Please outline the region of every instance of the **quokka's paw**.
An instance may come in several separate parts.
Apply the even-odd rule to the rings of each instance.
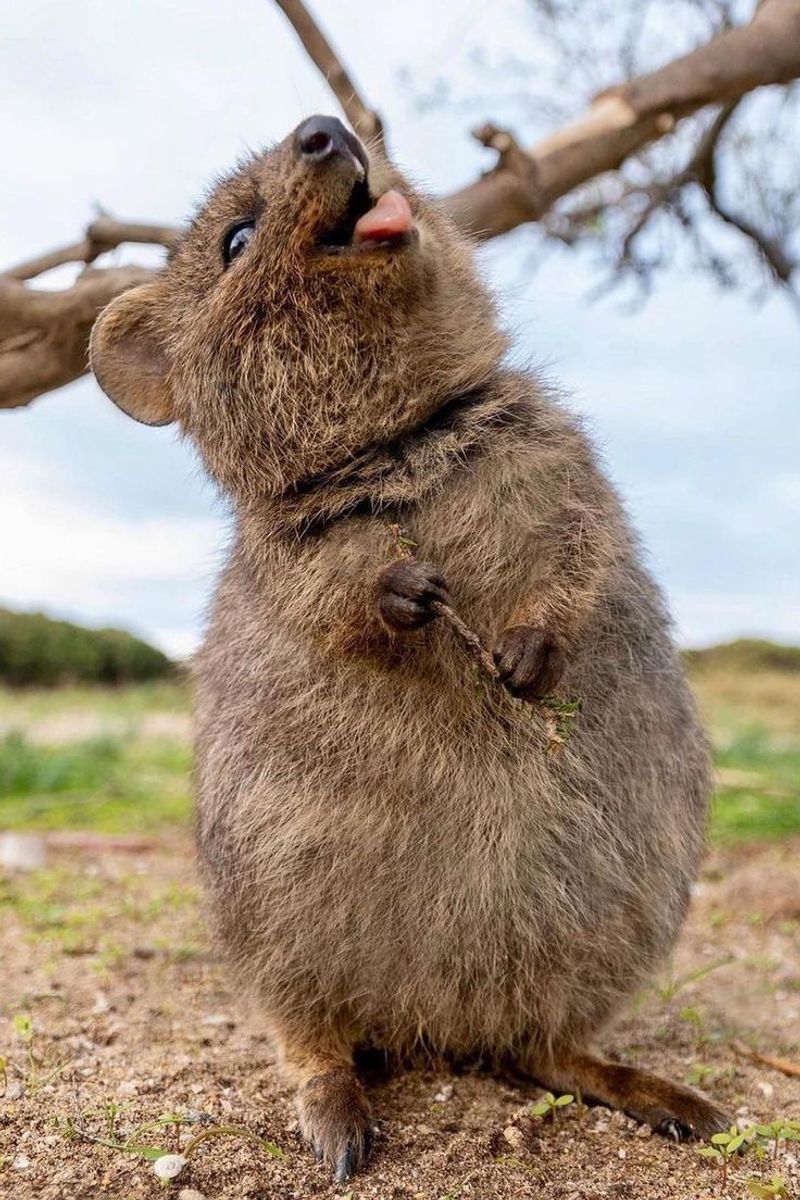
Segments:
[[[499,673],[500,680],[514,697],[528,700],[534,700],[551,694],[564,672],[567,663],[564,651],[557,641],[544,628],[524,625],[507,628],[500,636],[493,648],[493,657]]]
[[[314,1077],[297,1093],[297,1104],[302,1134],[312,1149],[318,1161],[325,1161],[333,1171],[335,1182],[342,1183],[358,1171],[364,1164],[368,1156],[372,1129],[370,1107],[362,1087],[351,1068],[342,1067]]]
[[[447,603],[448,599],[448,589],[443,576],[435,564],[404,559],[391,564],[379,574],[377,588],[377,600],[380,616],[389,629],[395,632],[406,632],[419,628],[434,619],[436,615],[435,602]]]
[[[698,1091],[672,1084],[671,1095],[665,1095],[663,1108],[656,1108],[646,1115],[646,1123],[650,1124],[656,1133],[679,1143],[696,1139],[707,1141],[714,1134],[728,1130],[734,1120],[728,1112]]]

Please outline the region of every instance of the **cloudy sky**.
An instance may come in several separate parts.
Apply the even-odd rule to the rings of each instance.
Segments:
[[[696,645],[743,634],[762,634],[800,643],[800,575],[797,550],[800,521],[800,324],[778,297],[760,309],[677,270],[665,278],[649,306],[629,316],[612,300],[588,305],[586,295],[596,276],[576,257],[556,254],[537,273],[528,272],[529,235],[520,231],[482,251],[482,260],[522,354],[560,377],[591,427],[649,548],[653,567],[670,594],[683,643]],[[70,0],[0,0],[6,51],[0,86],[0,150],[5,169],[0,199],[0,260],[9,263],[76,238],[98,202],[120,217],[181,221],[215,173],[226,170],[243,151],[279,138],[304,115],[336,108],[270,0]],[[141,428],[120,415],[88,379],[0,417],[0,604],[38,608],[90,623],[115,623],[135,629],[178,655],[195,646],[226,537],[226,512],[189,451],[170,431]],[[389,0],[316,0],[315,7],[368,94],[385,113],[397,159],[434,191],[452,188],[488,164],[468,135],[469,115],[446,107],[420,111],[405,70],[423,87],[442,71],[470,90],[470,44],[524,53],[527,26],[524,0],[490,4],[469,0]],[[121,262],[143,258],[136,249],[120,253]]]

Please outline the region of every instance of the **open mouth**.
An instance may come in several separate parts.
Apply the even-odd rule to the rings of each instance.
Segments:
[[[399,248],[410,243],[415,233],[411,211],[407,198],[397,191],[390,190],[375,199],[371,194],[366,179],[360,179],[354,185],[344,212],[340,220],[320,236],[319,245],[325,254],[362,253],[382,249]]]

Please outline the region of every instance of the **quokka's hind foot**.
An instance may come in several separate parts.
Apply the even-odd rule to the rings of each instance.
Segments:
[[[294,1085],[296,1106],[302,1135],[319,1162],[324,1161],[331,1170],[337,1183],[344,1182],[364,1165],[368,1154],[372,1128],[371,1111],[366,1095],[353,1066],[352,1042],[345,1031],[312,1023],[305,1028],[289,1027],[273,1022],[270,1029],[284,1077]]]
[[[651,1073],[609,1061],[590,1053],[570,1053],[555,1057],[547,1068],[539,1064],[531,1072],[549,1087],[565,1092],[579,1091],[584,1100],[591,1100],[625,1112],[636,1120],[652,1127],[655,1132],[679,1142],[694,1139],[708,1140],[713,1134],[729,1128],[732,1118],[725,1110],[699,1091],[686,1086],[675,1084]]]
[[[333,1169],[335,1183],[345,1182],[364,1165],[369,1151],[372,1124],[370,1108],[364,1090],[351,1067],[338,1067],[312,1077],[297,1092],[297,1105],[302,1134],[312,1149],[318,1161],[324,1161]]]

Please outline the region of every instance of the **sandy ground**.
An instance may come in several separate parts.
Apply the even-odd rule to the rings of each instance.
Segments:
[[[604,1197],[668,1200],[721,1195],[748,1197],[747,1181],[780,1175],[789,1196],[800,1197],[800,1143],[781,1145],[775,1163],[749,1156],[735,1160],[726,1192],[721,1193],[719,1172],[691,1146],[673,1146],[619,1114],[569,1106],[556,1126],[528,1113],[540,1093],[533,1085],[474,1072],[421,1071],[401,1074],[374,1084],[372,1094],[379,1133],[369,1171],[338,1190],[298,1141],[291,1099],[277,1077],[268,1043],[208,947],[199,914],[195,876],[189,843],[178,841],[136,853],[100,847],[55,849],[45,871],[0,878],[0,1053],[8,1059],[6,1097],[0,1101],[0,1198],[131,1200],[165,1195],[147,1159],[115,1146],[132,1136],[136,1146],[182,1146],[208,1124],[242,1127],[275,1145],[281,1158],[244,1136],[211,1136],[197,1146],[189,1165],[168,1192],[185,1200],[262,1200],[324,1196],[485,1200],[519,1197],[589,1200]],[[609,1049],[628,1060],[706,1087],[742,1121],[800,1116],[800,1080],[736,1055],[733,1040],[800,1062],[800,842],[714,853],[708,863],[674,964],[635,1004],[610,1037]],[[24,1014],[33,1020],[32,1062],[12,1018]],[[178,1113],[184,1124],[138,1129]]]

